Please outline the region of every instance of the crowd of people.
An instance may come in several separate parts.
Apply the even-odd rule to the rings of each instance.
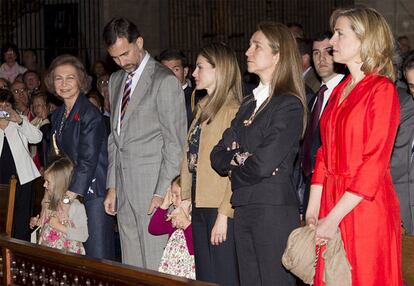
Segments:
[[[71,55],[61,55],[54,59],[47,72],[37,64],[35,50],[23,50],[23,65],[19,65],[19,50],[12,43],[2,48],[3,63],[0,70],[0,183],[7,183],[13,174],[18,179],[13,230],[13,237],[29,241],[31,228],[40,227],[40,244],[96,258],[116,259],[115,225],[119,233],[122,263],[222,285],[296,285],[296,278],[283,267],[281,260],[289,234],[303,222],[315,231],[315,248],[323,252],[339,231],[352,271],[352,285],[403,285],[401,270],[401,224],[409,234],[414,234],[414,190],[412,166],[414,134],[414,54],[406,36],[395,39],[385,19],[375,10],[367,7],[335,10],[330,19],[331,31],[323,31],[311,40],[305,38],[301,24],[260,23],[252,35],[246,52],[247,72],[259,82],[255,87],[244,81],[235,52],[225,43],[213,43],[200,48],[193,71],[181,50],[169,49],[154,58],[144,47],[144,39],[135,24],[124,18],[114,18],[104,27],[103,38],[109,55],[120,69],[110,75],[103,60],[96,62],[90,74],[79,59]],[[45,190],[40,214],[33,214],[34,200],[33,182],[42,176]],[[314,285],[325,285],[324,274],[325,262],[321,254],[315,264]]]

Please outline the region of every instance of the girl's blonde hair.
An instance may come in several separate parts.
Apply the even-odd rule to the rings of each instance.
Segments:
[[[59,157],[50,164],[44,172],[45,176],[46,174],[50,177],[52,181],[51,186],[52,184],[52,191],[49,198],[50,198],[49,209],[55,211],[56,211],[66,192],[69,188],[70,182],[72,178],[74,165],[70,159],[66,157]]]
[[[198,55],[203,57],[216,69],[215,78],[216,85],[214,91],[208,97],[208,101],[201,111],[200,122],[208,120],[207,123],[210,123],[218,112],[226,102],[227,100],[234,99],[240,103],[242,100],[242,88],[241,75],[236,56],[234,51],[226,45],[222,43],[214,43],[202,48]]]
[[[307,103],[304,82],[302,76],[302,66],[301,59],[296,40],[294,36],[285,25],[279,23],[269,22],[263,22],[258,25],[257,30],[262,32],[268,41],[274,55],[275,54],[279,54],[279,60],[275,68],[270,85],[270,95],[266,104],[270,101],[272,97],[283,94],[287,94],[298,98],[302,104],[304,112],[303,115],[303,129],[302,134],[303,136],[306,129],[307,119]]]
[[[390,27],[383,16],[373,8],[359,7],[346,9],[341,8],[334,11],[330,18],[330,26],[333,31],[338,17],[344,17],[348,19],[352,29],[361,43],[361,48],[360,55],[362,62],[361,70],[366,74],[372,73],[373,72],[387,77],[394,81],[396,76],[393,64],[394,50],[394,39]]]

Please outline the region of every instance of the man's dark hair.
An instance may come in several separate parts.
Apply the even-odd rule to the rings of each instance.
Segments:
[[[308,39],[304,39],[298,38],[296,40],[297,42],[299,51],[301,56],[307,54],[311,56],[312,54],[312,47],[311,43]]]
[[[402,67],[402,71],[405,72],[408,70],[414,69],[414,51],[411,51],[407,56],[405,59]]]
[[[317,42],[324,41],[325,39],[329,39],[328,40],[332,38],[333,34],[331,31],[326,31],[324,32],[318,33],[313,40],[314,41],[319,41]]]
[[[405,35],[401,35],[403,36],[399,36],[397,39],[397,41],[404,40],[409,40],[409,38]]]
[[[161,61],[180,60],[181,62],[183,67],[187,67],[188,66],[187,59],[183,52],[181,50],[173,49],[166,49],[161,52],[158,58],[158,59],[161,63]]]
[[[13,95],[11,91],[4,89],[0,89],[0,102],[7,102],[14,106],[15,101]]]
[[[23,77],[23,81],[24,81],[26,77],[30,74],[35,74],[40,82],[40,76],[37,71],[33,70],[28,70],[24,72],[22,76]]]
[[[296,22],[290,22],[285,25],[289,28],[293,27],[297,27],[301,29],[302,31],[303,29],[303,27],[300,23]]]
[[[111,46],[116,42],[117,38],[126,38],[130,44],[131,43],[134,42],[141,36],[136,25],[132,22],[125,18],[116,17],[111,20],[105,27],[103,32],[103,36],[104,42],[107,48]]]
[[[37,62],[37,53],[35,49],[29,48],[28,49],[24,49],[23,52],[23,53],[26,52],[31,52],[35,59],[35,62]]]
[[[4,56],[7,51],[11,50],[15,53],[16,57],[16,62],[19,62],[20,57],[19,55],[19,51],[17,45],[13,43],[7,43],[3,45],[1,49],[2,60],[4,61],[5,60]]]

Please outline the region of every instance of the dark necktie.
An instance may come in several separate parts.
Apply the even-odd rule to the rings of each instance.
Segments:
[[[304,156],[302,165],[304,174],[307,176],[311,175],[313,169],[312,156],[312,141],[314,140],[314,136],[318,126],[323,104],[324,97],[324,93],[327,89],[327,85],[322,85],[317,93],[317,97],[313,109],[311,113],[311,117],[309,123],[305,136],[303,144],[303,148]]]
[[[130,73],[127,77],[124,90],[121,106],[121,117],[120,124],[122,128],[123,121],[126,111],[130,98],[131,91],[132,79],[134,75],[134,73]]]

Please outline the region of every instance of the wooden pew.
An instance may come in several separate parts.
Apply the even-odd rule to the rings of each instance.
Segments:
[[[8,237],[11,237],[12,231],[15,198],[16,192],[17,183],[17,179],[13,175],[10,179],[9,184],[0,184],[0,233],[4,234]],[[1,271],[0,273],[9,273],[11,269],[10,258],[10,253],[8,249],[4,248],[5,249],[1,249],[2,256],[0,260]],[[5,276],[3,281],[5,286],[11,284],[11,276]]]
[[[10,180],[10,184],[0,184],[0,233],[4,233],[9,236],[11,236],[13,219],[14,204],[15,200],[16,189],[17,179],[13,176]]]
[[[71,253],[64,253],[58,250],[37,245],[0,235],[0,247],[2,250],[7,249],[10,253],[10,261],[11,267],[9,271],[4,269],[0,274],[3,284],[0,285],[70,285],[70,286],[83,285],[109,286],[144,285],[152,286],[159,285],[170,285],[174,286],[189,285],[201,286],[216,285],[209,283],[182,278],[153,271],[130,266],[126,266],[116,262],[105,260],[98,260]],[[4,281],[12,281],[8,284]]]

